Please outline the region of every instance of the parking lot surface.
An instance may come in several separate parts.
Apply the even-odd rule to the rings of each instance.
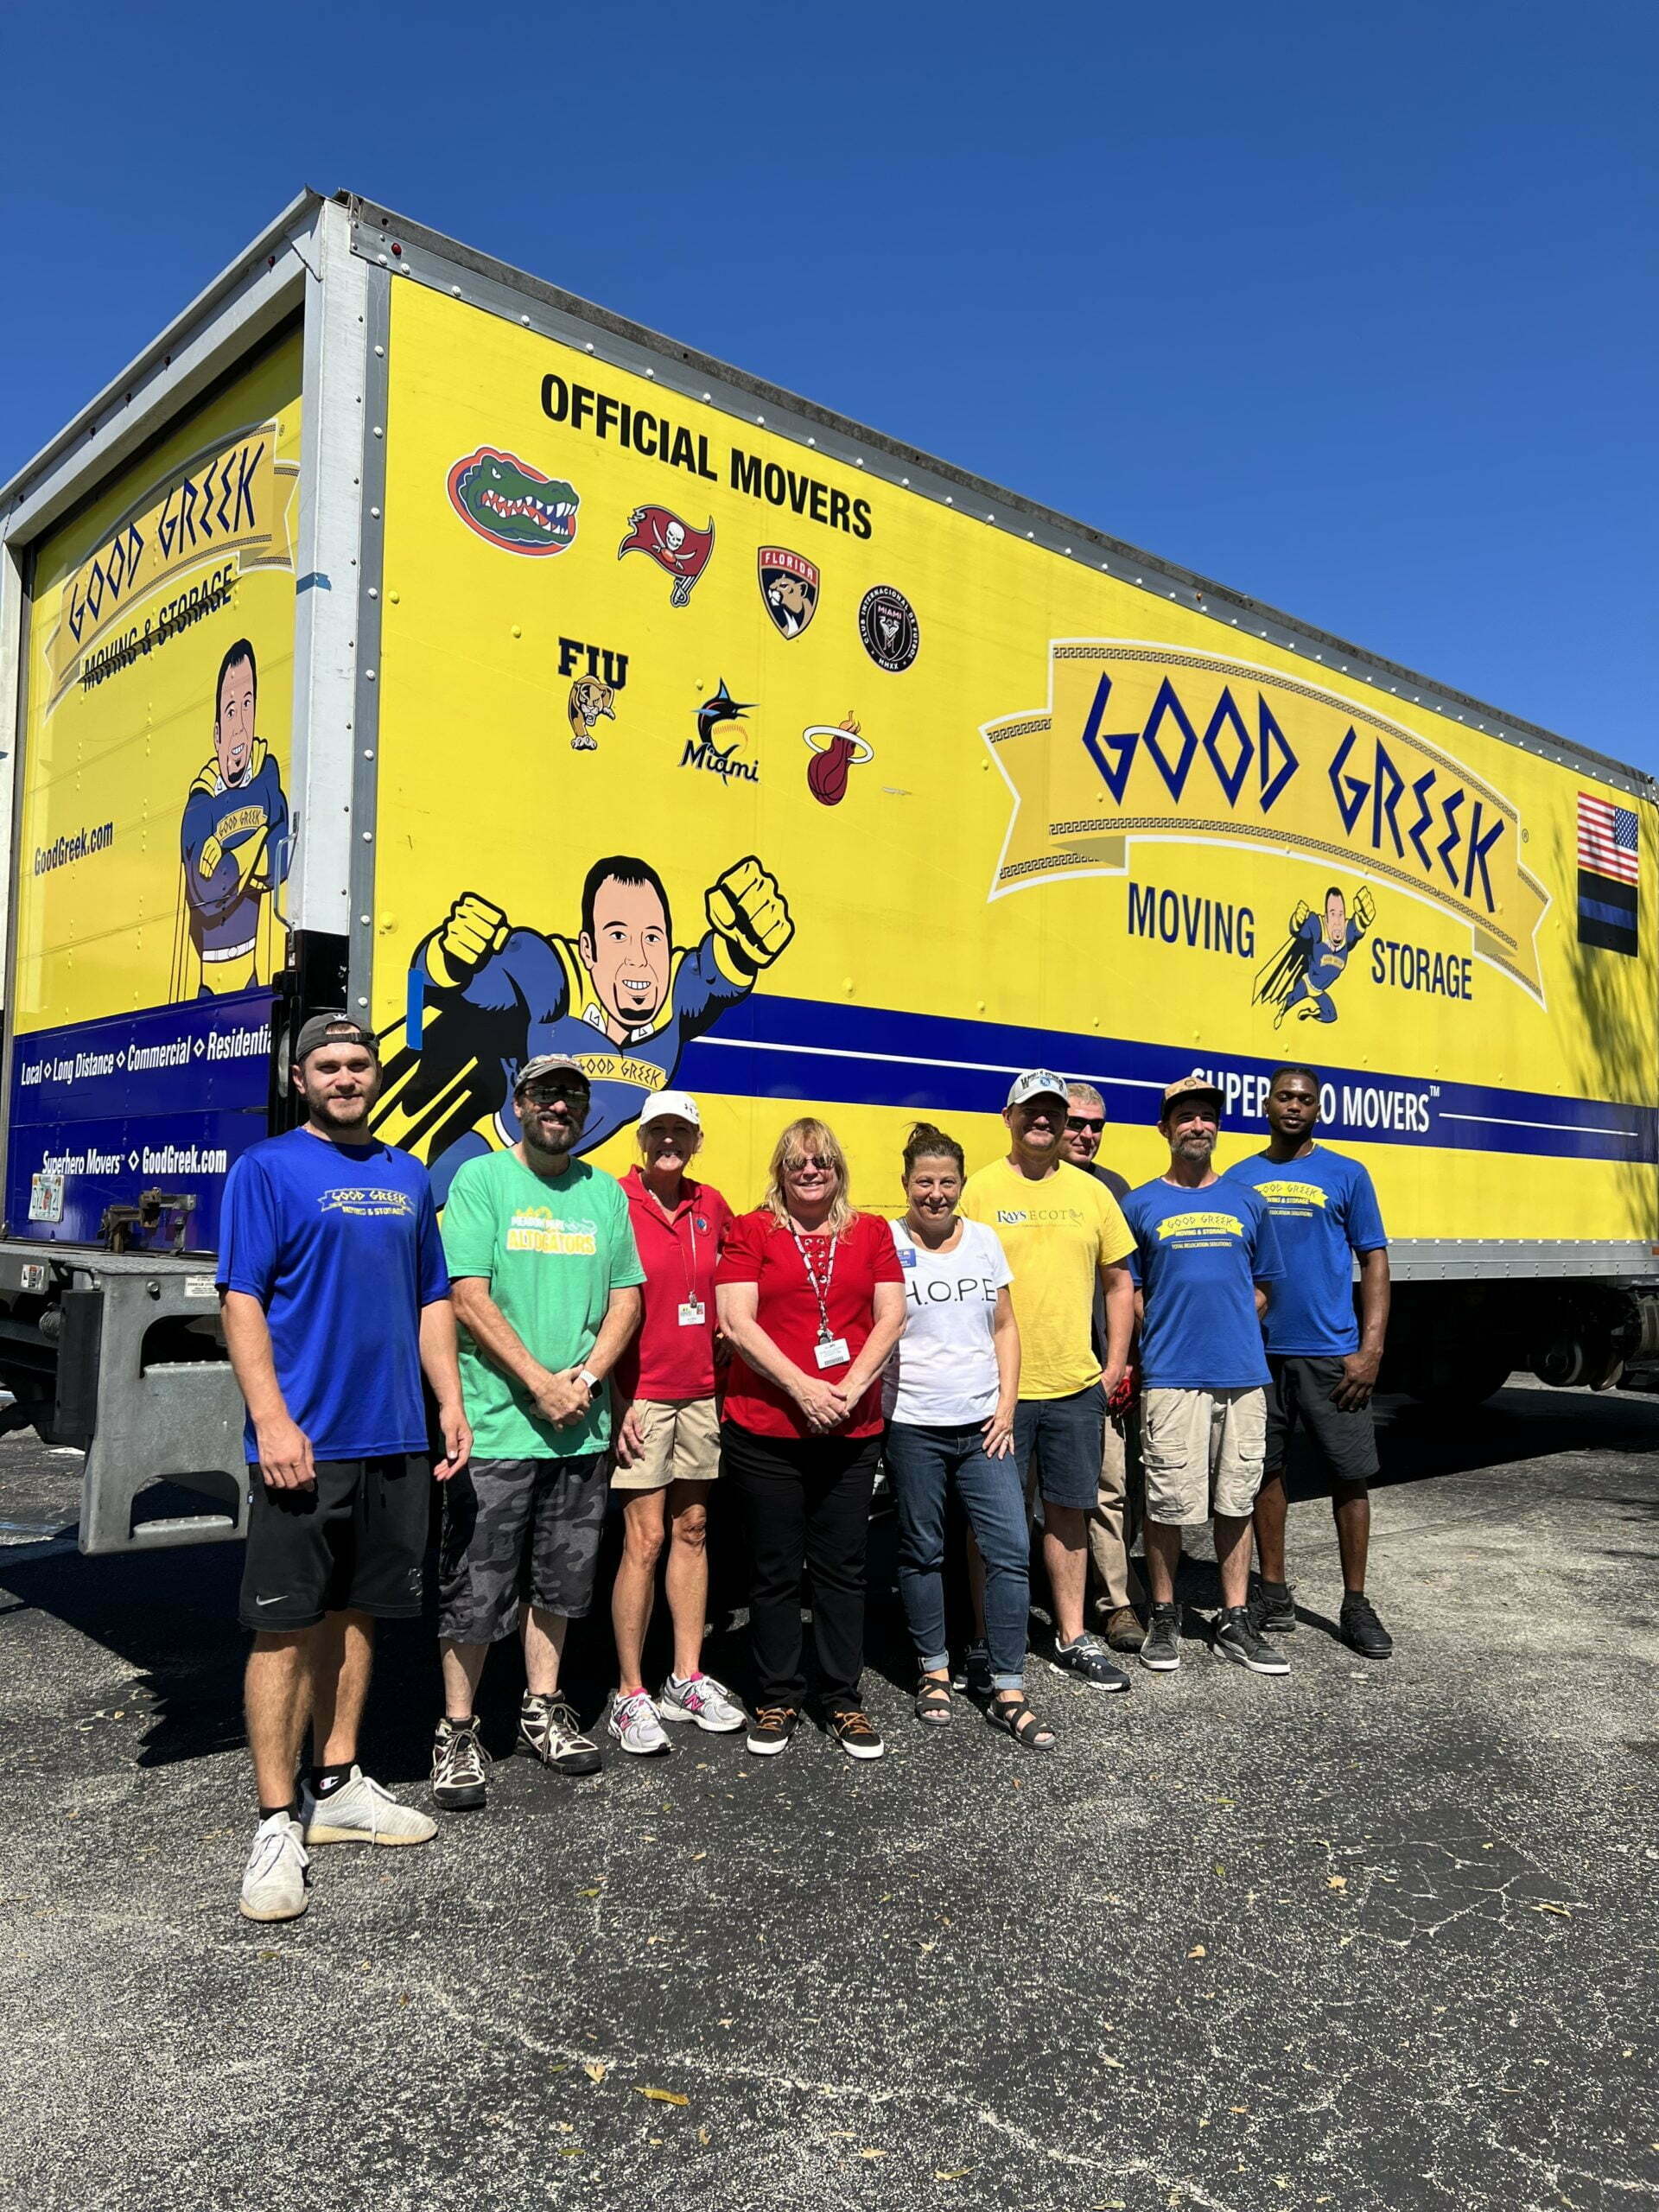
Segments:
[[[965,1701],[938,1736],[911,1721],[902,1628],[889,1594],[872,1609],[869,1692],[890,1755],[855,1768],[815,1728],[771,1763],[710,1736],[575,1785],[504,1758],[489,1803],[418,1851],[318,1850],[308,1914],[289,1927],[255,1928],[235,1912],[252,1809],[241,1745],[235,1546],[95,1561],[51,1538],[73,1515],[77,1462],[22,1434],[0,1442],[0,1904],[9,2203],[91,2211],[264,2205],[483,2208],[1076,2208],[1623,2209],[1659,2198],[1656,1590],[1659,1555],[1659,1401],[1515,1388],[1457,1422],[1389,1402],[1370,1592],[1398,1640],[1393,1662],[1367,1665],[1333,1638],[1339,1585],[1326,1503],[1294,1504],[1291,1563],[1301,1616],[1286,1681],[1247,1677],[1189,1640],[1184,1669],[1112,1700],[1034,1663],[1030,1694],[1063,1742],[1045,1759],[995,1736]],[[437,1679],[429,1625],[385,1634],[365,1761],[388,1785],[422,1801]],[[502,1659],[483,1705],[489,1740],[505,1751],[518,1688]],[[588,1636],[584,1709],[599,1708],[602,1645]],[[741,1681],[741,1637],[708,1658]],[[1213,1570],[1194,1560],[1187,1594],[1213,1597]]]

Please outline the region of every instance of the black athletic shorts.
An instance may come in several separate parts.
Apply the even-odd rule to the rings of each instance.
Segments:
[[[1283,1469],[1291,1440],[1299,1421],[1311,1437],[1324,1470],[1332,1481],[1352,1486],[1366,1486],[1379,1471],[1371,1403],[1347,1411],[1334,1404],[1332,1394],[1343,1377],[1344,1363],[1339,1357],[1268,1355],[1272,1381],[1268,1397],[1265,1468],[1270,1471]]]
[[[315,1485],[283,1490],[267,1485],[257,1465],[250,1467],[251,1509],[239,1611],[240,1624],[253,1630],[290,1631],[315,1625],[324,1613],[353,1609],[379,1618],[414,1618],[422,1611],[423,1562],[429,1532],[431,1460],[424,1454],[398,1454],[369,1459],[316,1463]]]

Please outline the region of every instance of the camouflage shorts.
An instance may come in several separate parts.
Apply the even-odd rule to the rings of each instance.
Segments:
[[[533,1605],[569,1618],[583,1618],[589,1611],[608,1492],[608,1454],[600,1453],[561,1459],[474,1459],[444,1484],[439,1581],[439,1634],[459,1643],[486,1643],[505,1638],[518,1625],[521,1596],[527,1592]]]

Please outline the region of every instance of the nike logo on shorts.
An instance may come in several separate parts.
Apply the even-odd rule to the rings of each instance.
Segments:
[[[262,1607],[270,1605],[283,1602],[287,1593],[283,1593],[276,1597],[270,1598],[256,1598],[256,1605]]]

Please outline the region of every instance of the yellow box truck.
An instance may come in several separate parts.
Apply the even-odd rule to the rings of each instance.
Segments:
[[[1371,1168],[1394,1246],[1395,1386],[1475,1399],[1525,1365],[1554,1382],[1602,1383],[1659,1352],[1655,789],[1650,779],[601,310],[353,195],[305,195],[0,494],[0,704],[17,732],[7,1004],[0,1365],[22,1419],[88,1451],[81,1541],[92,1551],[238,1534],[243,1516],[238,1409],[218,1336],[211,1258],[227,1166],[287,1116],[286,1046],[305,1012],[344,1003],[382,1032],[387,1077],[378,1126],[429,1162],[441,1192],[461,1159],[512,1140],[512,1075],[531,1052],[573,1050],[593,1082],[590,1156],[620,1169],[643,1101],[671,1083],[702,1102],[709,1175],[744,1205],[784,1119],[810,1108],[837,1127],[863,1204],[896,1205],[901,1140],[924,1113],[989,1158],[1011,1074],[1039,1064],[1096,1084],[1108,1104],[1104,1159],[1137,1182],[1162,1165],[1154,1116],[1165,1083],[1198,1067],[1225,1088],[1224,1160],[1260,1143],[1267,1077],[1287,1060],[1319,1071],[1327,1137]]]

